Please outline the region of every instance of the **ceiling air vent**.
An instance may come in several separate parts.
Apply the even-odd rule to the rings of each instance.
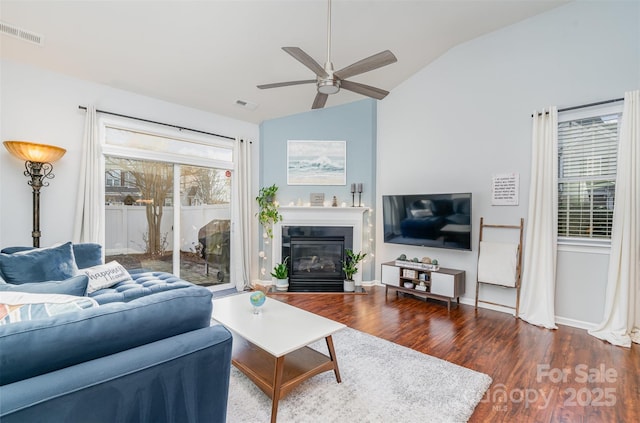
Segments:
[[[10,24],[4,22],[0,22],[0,33],[11,36],[15,38],[35,44],[40,46],[44,46],[44,41],[42,36],[38,34],[25,30]]]
[[[255,110],[258,106],[258,104],[250,102],[245,100],[237,99],[235,102],[235,104],[241,107],[251,110]]]

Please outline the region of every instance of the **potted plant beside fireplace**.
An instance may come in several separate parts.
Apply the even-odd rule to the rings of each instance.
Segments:
[[[289,257],[285,257],[285,259],[280,263],[275,265],[273,271],[271,275],[276,281],[276,291],[287,291],[288,287],[288,267],[287,262]]]
[[[354,253],[351,249],[346,249],[346,258],[343,262],[342,270],[344,271],[345,277],[344,284],[344,288],[343,286],[345,292],[355,292],[355,282],[353,277],[358,271],[358,264],[363,260],[367,253],[360,253],[362,252]]]

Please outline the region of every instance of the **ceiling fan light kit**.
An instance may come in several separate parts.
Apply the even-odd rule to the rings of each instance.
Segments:
[[[339,92],[340,86],[340,80],[330,79],[326,79],[322,80],[318,80],[317,85],[317,89],[319,93],[330,95]]]
[[[323,67],[299,47],[283,47],[283,50],[316,74],[316,80],[307,80],[291,81],[258,85],[258,89],[266,89],[305,84],[316,83],[317,93],[311,109],[323,108],[326,103],[328,96],[339,92],[341,88],[376,99],[380,100],[390,93],[386,90],[347,80],[346,79],[396,62],[398,60],[389,49],[361,60],[335,72],[331,60],[331,0],[328,0],[327,39],[327,61]]]

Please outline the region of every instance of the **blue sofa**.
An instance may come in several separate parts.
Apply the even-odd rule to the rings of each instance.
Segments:
[[[138,271],[131,273],[131,279],[89,294],[100,305],[33,320],[18,321],[0,326],[0,419],[1,423],[28,422],[224,422],[226,418],[232,339],[231,334],[221,325],[210,326],[212,304],[210,291],[187,282],[167,273]],[[33,289],[39,293],[47,283],[55,288],[71,282],[53,279],[45,281],[15,280],[16,270],[25,265],[23,257],[9,256],[21,249],[4,249],[0,255],[0,290]],[[92,243],[67,246],[75,254],[71,272],[100,263],[100,246]],[[43,264],[39,262],[23,268],[30,278],[42,279],[33,269]],[[43,265],[40,269],[54,274],[69,265],[52,268]],[[87,276],[74,276],[74,287]]]

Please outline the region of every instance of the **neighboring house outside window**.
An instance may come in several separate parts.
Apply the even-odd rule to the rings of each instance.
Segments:
[[[558,235],[560,243],[576,243],[597,245],[609,244],[611,237],[615,192],[619,125],[621,117],[621,107],[608,107],[579,112],[559,114],[558,133]]]

